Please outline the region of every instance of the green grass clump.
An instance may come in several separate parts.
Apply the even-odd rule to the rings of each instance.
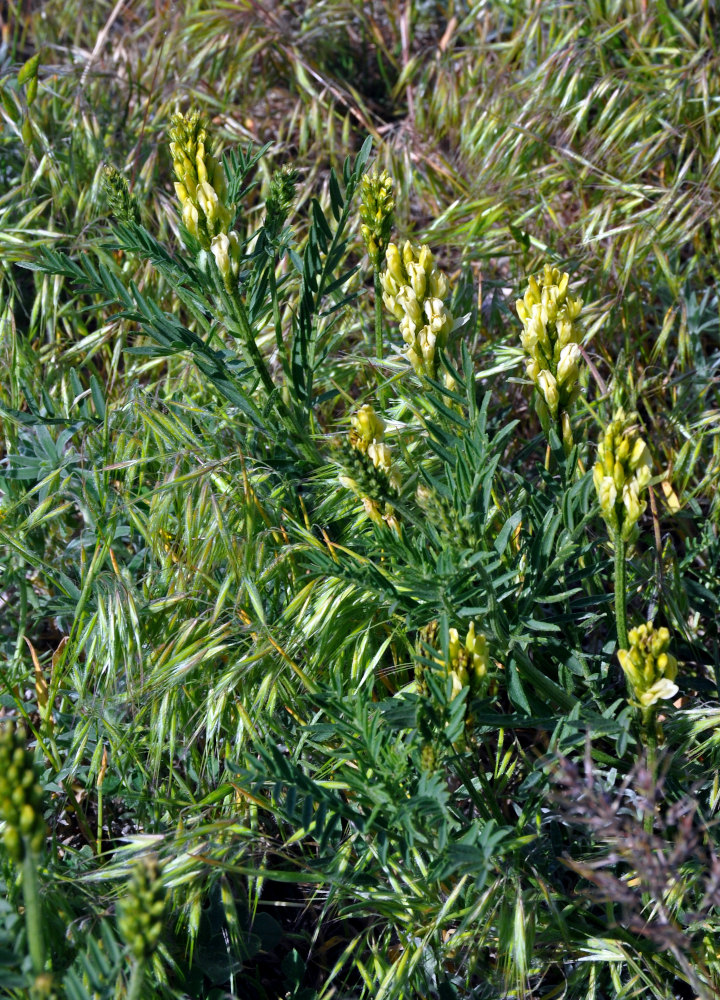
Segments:
[[[31,21],[19,3],[3,36],[0,228],[0,432],[0,714],[20,721],[22,763],[32,783],[33,851],[1,853],[0,977],[10,997],[505,998],[714,997],[720,988],[717,807],[719,714],[717,377],[720,325],[715,279],[716,37],[707,5],[579,4],[363,4],[331,0],[290,6],[49,4]],[[24,790],[7,787],[4,841],[20,844]]]

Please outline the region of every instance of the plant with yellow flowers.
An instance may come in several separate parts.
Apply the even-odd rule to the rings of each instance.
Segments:
[[[534,383],[536,407],[544,432],[548,437],[552,428],[556,431],[567,454],[574,444],[570,410],[580,391],[578,381],[581,353],[579,345],[584,331],[580,318],[583,300],[568,293],[569,274],[560,272],[558,268],[546,264],[543,273],[536,278],[531,275],[524,297],[516,301],[516,308],[523,325],[521,340],[526,356],[526,375]]]
[[[230,289],[239,269],[240,251],[238,234],[230,229],[232,214],[227,201],[227,188],[223,166],[210,152],[207,131],[198,112],[194,111],[190,115],[177,114],[173,116],[170,131],[170,148],[176,180],[175,189],[182,208],[182,220],[186,230],[199,244],[201,248],[212,253],[226,287]]]
[[[407,347],[405,354],[417,374],[437,379],[439,360],[438,351],[446,346],[453,324],[453,317],[446,304],[450,289],[447,277],[436,265],[430,248],[426,245],[418,246],[407,240],[401,249],[391,242],[386,250],[386,269],[380,276],[385,306],[400,324],[400,331]]]
[[[615,602],[618,642],[621,647],[628,648],[628,637],[626,619],[626,546],[635,533],[637,523],[646,507],[644,496],[652,476],[652,460],[646,443],[640,435],[636,413],[627,414],[621,407],[605,430],[598,448],[597,459],[593,471],[593,478],[602,516],[607,525],[614,551],[615,565]]]

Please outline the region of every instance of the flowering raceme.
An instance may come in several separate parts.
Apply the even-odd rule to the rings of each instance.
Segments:
[[[667,652],[671,635],[666,627],[655,629],[650,621],[630,631],[628,635],[630,650],[619,649],[618,658],[635,696],[643,709],[649,709],[660,700],[673,698],[678,693],[678,687],[675,683],[678,666],[676,658]]]
[[[436,351],[445,346],[453,324],[453,317],[444,304],[449,294],[449,283],[445,274],[436,267],[431,249],[426,245],[419,247],[407,241],[401,251],[394,243],[389,243],[386,253],[386,269],[380,276],[385,306],[400,323],[400,331],[407,346],[406,355],[417,374],[437,378],[439,360]]]
[[[392,229],[394,211],[393,180],[385,169],[379,175],[374,168],[370,173],[363,175],[361,183],[361,203],[360,207],[361,233],[366,246],[373,269],[379,268],[387,250]]]
[[[561,436],[566,452],[572,447],[573,441],[569,410],[579,393],[578,380],[581,353],[579,345],[583,330],[579,317],[582,307],[582,299],[568,295],[569,275],[545,264],[544,272],[537,280],[531,276],[524,297],[516,302],[516,309],[523,324],[522,345],[527,355],[526,374],[533,382],[537,391],[536,406],[545,434],[554,425]]]
[[[429,646],[432,651],[432,658],[440,674],[452,682],[451,701],[465,688],[469,688],[472,696],[483,697],[492,686],[493,680],[491,675],[492,667],[486,636],[483,632],[477,633],[474,620],[470,622],[464,640],[460,636],[458,629],[451,627],[448,631],[448,658],[447,663],[441,654],[435,652],[439,645],[439,628],[437,620],[421,629],[419,654],[426,653],[423,646]],[[424,676],[425,666],[418,664],[417,675],[422,690],[426,690]]]
[[[364,404],[351,418],[351,428],[349,436],[349,455],[355,458],[350,464],[350,475],[344,474],[340,476],[340,484],[350,489],[359,497],[368,516],[377,524],[385,523],[399,531],[399,524],[391,504],[378,498],[380,495],[399,490],[400,480],[397,470],[393,465],[390,448],[384,441],[385,423],[370,404]],[[369,497],[368,492],[375,492],[377,498]]]
[[[172,119],[170,150],[176,179],[175,188],[182,210],[182,220],[186,229],[199,243],[203,249],[212,253],[226,287],[230,289],[239,272],[240,250],[238,233],[228,230],[233,217],[227,203],[227,188],[222,165],[207,150],[207,132],[197,111],[189,115],[175,114]]]
[[[652,477],[652,463],[649,449],[639,433],[636,414],[627,414],[620,408],[607,428],[598,449],[597,461],[593,471],[593,478],[602,514],[612,534],[619,532],[623,542],[631,537],[636,524],[646,507],[646,501],[640,497],[646,489]]]

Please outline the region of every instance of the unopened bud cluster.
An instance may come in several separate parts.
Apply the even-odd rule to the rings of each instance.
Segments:
[[[165,896],[164,889],[158,875],[157,864],[154,858],[146,857],[137,863],[134,873],[127,886],[127,895],[119,902],[117,924],[121,935],[135,958],[139,961],[144,961],[150,958],[155,950],[163,929],[165,906]]]
[[[463,640],[456,628],[449,628],[448,661],[439,656],[433,659],[441,673],[452,681],[452,700],[465,688],[469,688],[472,695],[483,696],[487,692],[491,682],[491,663],[486,636],[482,633],[476,633],[475,621],[471,622]],[[425,645],[437,648],[439,639],[438,622],[433,622],[421,630],[420,638]]]
[[[298,174],[294,167],[284,166],[274,172],[272,176],[266,201],[266,220],[265,225],[271,236],[275,239],[279,235],[294,203]]]
[[[531,276],[524,297],[516,301],[518,315],[523,324],[522,345],[527,356],[526,373],[533,382],[537,391],[536,407],[546,434],[552,425],[558,428],[566,450],[572,447],[573,441],[569,410],[579,393],[578,381],[580,353],[579,343],[583,329],[579,318],[583,301],[568,294],[569,275],[545,264],[544,272],[536,279]]]
[[[379,176],[374,168],[370,173],[364,175],[361,181],[361,203],[360,208],[361,234],[365,243],[372,266],[376,270],[380,267],[388,247],[392,230],[394,213],[393,180],[385,169]]]
[[[648,709],[660,700],[673,698],[678,693],[678,687],[674,682],[677,675],[678,664],[676,658],[669,653],[670,633],[666,627],[656,628],[649,622],[631,630],[628,635],[630,650],[622,649],[618,651],[618,659],[638,702],[644,709]]]
[[[360,498],[367,514],[376,524],[386,523],[395,529],[399,527],[392,506],[384,499],[384,495],[397,493],[400,483],[398,472],[393,466],[390,448],[384,441],[385,423],[370,404],[365,404],[352,416],[349,437],[350,450],[345,464],[348,473],[340,476],[340,483],[355,492]]]
[[[646,507],[646,502],[640,495],[646,490],[652,476],[651,468],[652,464],[648,446],[639,434],[636,414],[627,414],[620,408],[607,428],[598,449],[598,456],[593,472],[593,478],[602,514],[612,533],[620,533],[621,538],[626,541],[631,537],[636,524]]]
[[[39,782],[32,751],[28,748],[26,730],[22,727],[9,722],[0,729],[0,817],[5,823],[3,838],[5,846],[11,858],[17,862],[21,861],[28,851],[36,853],[41,851],[47,833],[42,811],[43,792]]]
[[[226,287],[230,288],[239,271],[240,251],[238,233],[229,230],[232,217],[227,201],[227,189],[223,167],[209,152],[207,133],[198,111],[189,115],[175,114],[172,118],[170,150],[176,177],[175,188],[182,210],[182,220],[186,229],[198,242],[204,250],[212,252]]]
[[[386,253],[386,269],[381,275],[384,304],[400,323],[400,331],[407,346],[406,355],[416,373],[436,379],[439,361],[437,350],[445,346],[453,325],[453,317],[444,302],[449,293],[449,283],[445,274],[436,267],[431,250],[427,245],[419,247],[407,241],[401,251],[395,244],[389,243]]]
[[[121,222],[140,224],[140,213],[137,201],[130,192],[127,180],[118,169],[111,165],[106,165],[103,169],[103,182],[109,207],[113,216]]]

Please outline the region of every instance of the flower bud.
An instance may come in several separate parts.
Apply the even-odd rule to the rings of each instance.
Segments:
[[[384,436],[385,424],[384,420],[378,415],[371,404],[364,404],[351,418],[351,425],[365,446],[365,451],[371,441],[382,441]]]
[[[536,383],[547,405],[551,416],[556,417],[558,412],[559,398],[557,383],[552,374],[546,370],[541,370],[538,375]]]
[[[563,385],[567,383],[574,384],[578,376],[578,362],[581,355],[578,345],[574,344],[569,344],[562,348],[558,365],[556,378],[559,385]]]

